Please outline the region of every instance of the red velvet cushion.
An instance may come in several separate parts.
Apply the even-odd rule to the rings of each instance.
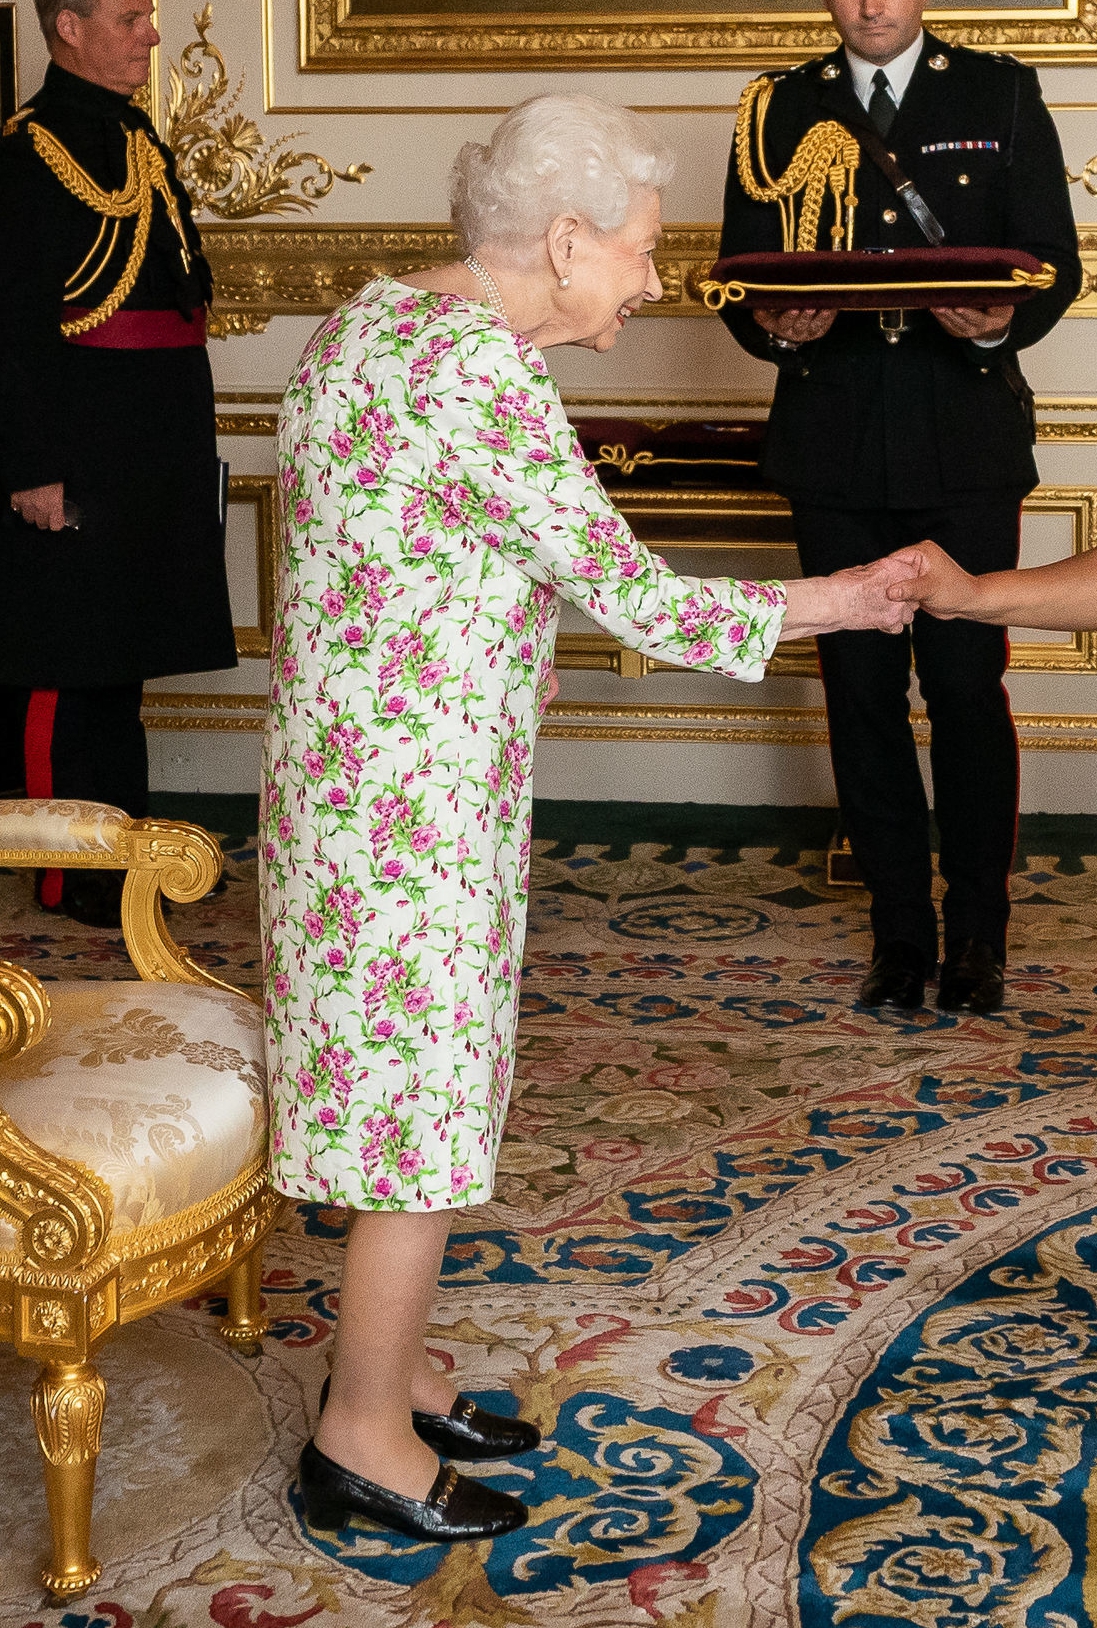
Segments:
[[[970,305],[982,308],[1015,304],[1032,297],[1040,288],[1011,280],[1015,270],[1037,278],[1055,271],[1025,252],[1010,249],[971,247],[932,249],[927,247],[878,252],[863,250],[841,252],[751,253],[726,257],[715,264],[709,281],[743,285],[743,298],[736,298],[733,287],[728,304],[775,309],[805,308],[882,309]],[[718,297],[709,293],[707,302],[719,309]],[[851,289],[834,286],[844,284],[869,285]]]
[[[765,426],[764,420],[712,421],[686,420],[656,423],[624,418],[577,418],[572,420],[583,449],[606,488],[623,487],[670,488],[684,486],[737,490],[759,488],[758,459]]]

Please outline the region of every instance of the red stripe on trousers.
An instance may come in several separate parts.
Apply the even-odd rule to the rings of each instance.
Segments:
[[[27,709],[24,736],[24,752],[26,791],[28,798],[53,798],[52,744],[58,697],[58,690],[35,690],[31,694]],[[63,872],[59,869],[49,869],[44,872],[39,894],[42,905],[54,909],[61,903]]]

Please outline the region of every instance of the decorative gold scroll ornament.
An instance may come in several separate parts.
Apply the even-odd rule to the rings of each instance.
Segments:
[[[1088,159],[1082,170],[1076,174],[1067,167],[1066,174],[1068,183],[1072,184],[1080,182],[1084,185],[1086,192],[1093,196],[1097,196],[1097,154]]]
[[[184,48],[178,69],[171,64],[165,138],[176,157],[177,172],[191,199],[196,213],[205,210],[224,219],[239,219],[310,211],[330,193],[336,180],[361,183],[373,168],[361,162],[341,171],[318,154],[285,150],[300,132],[293,132],[267,143],[255,122],[235,110],[246,82],[243,73],[231,94],[223,55],[207,36],[214,20],[212,3],[193,17],[199,38]],[[308,163],[315,166],[317,173],[294,180],[290,173]]]
[[[784,175],[775,181],[767,170],[764,146],[764,125],[775,82],[767,75],[746,85],[739,104],[735,138],[738,175],[745,192],[755,202],[778,203],[781,212],[784,252],[816,250],[823,200],[829,184],[834,203],[834,223],[830,229],[832,250],[852,249],[856,206],[855,179],[860,160],[860,145],[842,125],[833,120],[816,123],[801,140]],[[756,178],[751,145],[755,148],[762,183]],[[803,195],[798,223],[795,198],[802,191]]]

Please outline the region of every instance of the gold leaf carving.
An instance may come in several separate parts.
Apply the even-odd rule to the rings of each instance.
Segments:
[[[43,1455],[51,1465],[78,1465],[94,1459],[99,1454],[106,1385],[91,1365],[80,1365],[57,1370],[50,1365],[42,1370],[32,1393],[32,1411]]]
[[[165,137],[176,158],[178,172],[197,213],[204,210],[228,220],[311,211],[332,189],[336,179],[360,184],[373,168],[360,162],[341,172],[319,154],[289,150],[298,131],[268,142],[254,121],[236,109],[246,80],[243,74],[231,92],[224,57],[208,37],[213,19],[212,3],[193,16],[198,38],[184,49],[178,68],[171,64]],[[310,164],[316,171],[296,178],[292,173]]]
[[[50,1299],[37,1302],[33,1307],[31,1318],[34,1331],[50,1338],[61,1338],[71,1330],[71,1314],[60,1301]]]
[[[1069,183],[1082,183],[1088,193],[1092,196],[1097,196],[1097,154],[1088,159],[1080,172],[1076,174],[1067,168],[1066,174]]]
[[[67,1220],[57,1215],[52,1214],[39,1219],[31,1230],[31,1247],[38,1257],[54,1261],[60,1261],[71,1255],[77,1244],[78,1240],[75,1230]]]
[[[34,975],[9,962],[0,961],[0,1057],[12,1060],[42,1039],[50,1024],[50,1007],[45,988]]]

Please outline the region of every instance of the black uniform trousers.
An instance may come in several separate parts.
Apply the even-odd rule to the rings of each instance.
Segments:
[[[932,967],[938,956],[937,920],[931,896],[932,876],[928,806],[909,717],[911,656],[930,721],[934,809],[940,834],[940,869],[947,888],[943,906],[945,952],[969,937],[985,942],[1005,959],[1009,879],[1016,839],[1019,767],[1017,741],[1003,680],[1009,656],[1005,629],[960,620],[940,621],[919,610],[910,629],[897,636],[874,631],[834,633],[817,639],[821,673],[825,691],[833,766],[841,813],[853,853],[872,897],[871,919],[876,946],[899,939],[918,947]],[[819,575],[870,561],[927,537],[976,574],[1017,565],[1021,493],[972,496],[950,508],[838,510],[792,500],[794,528],[804,575]]]
[[[148,762],[145,732],[140,715],[143,686],[138,682],[124,685],[46,690],[0,686],[0,733],[3,737],[3,783],[6,790],[23,790],[28,797],[46,797],[99,802],[120,808],[136,819],[148,813]]]

